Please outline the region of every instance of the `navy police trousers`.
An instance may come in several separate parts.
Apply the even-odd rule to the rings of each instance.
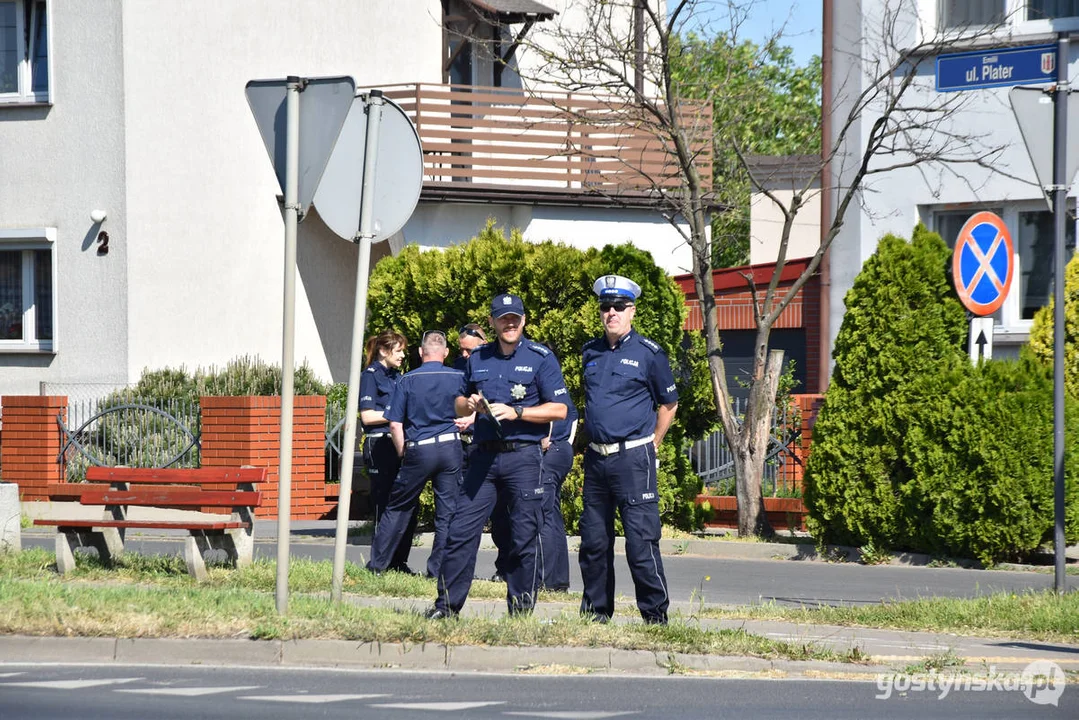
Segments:
[[[616,507],[621,517],[624,531],[627,560],[635,587],[637,607],[647,623],[666,623],[669,604],[667,586],[659,549],[661,530],[656,483],[657,460],[654,444],[647,444],[605,456],[590,449],[586,451],[584,465],[583,513],[580,519],[581,541],[579,559],[584,585],[581,612],[605,621],[613,615],[615,594],[614,549],[615,540],[614,515]]]
[[[371,547],[371,558],[367,565],[368,569],[380,571],[397,567],[402,548],[411,548],[420,494],[429,477],[433,478],[435,501],[435,520],[434,541],[427,567],[427,575],[437,577],[440,573],[446,538],[456,505],[461,476],[462,452],[460,442],[453,441],[412,447],[407,449],[399,472],[390,492],[386,508],[377,526]],[[407,561],[408,553],[406,549],[403,554]]]
[[[540,582],[537,563],[544,491],[542,480],[543,455],[538,444],[522,444],[517,449],[498,451],[479,446],[470,453],[468,474],[464,478],[446,544],[435,607],[447,614],[458,614],[465,602],[474,577],[477,554],[484,526],[491,514],[497,500],[505,504],[509,518],[509,550],[505,567],[508,609],[511,614],[531,612]]]
[[[543,458],[543,481],[544,487],[542,528],[540,535],[540,555],[542,587],[549,590],[566,590],[569,586],[569,567],[568,542],[560,502],[562,486],[573,464],[573,447],[568,441],[562,440],[551,443]]]

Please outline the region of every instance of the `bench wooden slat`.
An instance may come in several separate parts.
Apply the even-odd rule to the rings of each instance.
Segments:
[[[124,528],[157,529],[212,530],[223,530],[249,527],[248,523],[237,521],[225,521],[179,520],[173,521],[151,520],[107,520],[103,519],[89,520],[54,519],[35,519],[34,525],[79,528]]]
[[[86,470],[86,482],[119,482],[155,484],[224,484],[257,483],[265,481],[266,469],[253,467],[248,468],[122,468],[92,466]]]
[[[261,493],[257,491],[206,490],[184,486],[172,486],[142,487],[129,490],[118,490],[105,487],[95,486],[81,492],[79,502],[84,505],[171,506],[218,507],[257,506],[261,504]]]

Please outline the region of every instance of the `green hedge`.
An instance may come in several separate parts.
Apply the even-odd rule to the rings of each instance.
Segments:
[[[918,226],[910,243],[893,236],[884,237],[845,298],[846,314],[835,345],[833,378],[814,430],[813,449],[807,465],[804,496],[809,530],[821,542],[970,556],[991,563],[1028,554],[1046,540],[1052,528],[1052,396],[1044,369],[1028,358],[1020,362],[989,362],[973,368],[964,349],[968,322],[945,273],[951,253],[939,237]],[[1069,497],[1075,498],[1075,465],[1069,464]],[[1068,537],[1076,531],[1074,509]]]
[[[701,484],[679,451],[688,440],[702,435],[713,427],[715,414],[702,337],[682,331],[686,312],[682,291],[655,263],[649,253],[627,245],[581,250],[552,242],[528,243],[515,230],[509,238],[491,223],[472,241],[440,250],[421,251],[417,246],[408,246],[397,256],[383,259],[372,272],[368,298],[368,334],[395,327],[415,344],[426,330],[445,329],[452,344],[456,342],[456,328],[469,321],[486,326],[492,297],[507,291],[522,296],[527,314],[526,335],[553,348],[559,357],[568,389],[579,410],[583,409],[581,346],[602,332],[597,301],[591,290],[595,277],[608,273],[627,275],[643,287],[634,324],[637,331],[659,343],[669,354],[682,397],[675,425],[665,445],[659,480],[663,521],[687,529],[698,525],[692,502]],[[562,501],[569,531],[575,533],[580,484],[578,462],[566,483]],[[421,520],[430,518],[431,508],[425,500]]]

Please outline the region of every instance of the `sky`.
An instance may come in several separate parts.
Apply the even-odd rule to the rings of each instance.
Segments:
[[[795,61],[804,66],[813,55],[819,55],[821,51],[822,0],[733,0],[736,6],[749,12],[739,31],[739,36],[760,43],[782,29],[783,39],[780,43],[793,48]],[[697,12],[712,21],[716,30],[730,28],[729,16],[725,0],[715,2],[701,2]],[[674,4],[671,0],[667,0],[669,9]]]

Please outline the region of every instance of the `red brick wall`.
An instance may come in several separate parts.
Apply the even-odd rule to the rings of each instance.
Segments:
[[[810,452],[813,434],[813,427],[823,401],[823,395],[817,394],[796,394],[791,396],[801,415],[801,443],[793,449],[801,463],[789,462],[784,465],[779,475],[780,480],[790,486],[801,488],[804,475],[804,466]]]
[[[66,422],[67,412],[67,396],[5,396],[0,399],[2,405],[3,431],[0,437],[0,465],[3,482],[18,484],[21,501],[48,500],[47,485],[63,481],[64,476],[63,466],[56,461],[61,445],[61,434],[57,419],[58,413]]]
[[[267,482],[263,488],[264,500],[256,514],[260,517],[277,517],[279,468],[281,397],[213,397],[203,396],[200,400],[202,418],[201,431],[201,463],[204,467],[249,465],[267,468]],[[291,482],[291,518],[296,519],[319,519],[331,508],[326,498],[324,441],[325,396],[298,396],[294,398],[293,447]]]

